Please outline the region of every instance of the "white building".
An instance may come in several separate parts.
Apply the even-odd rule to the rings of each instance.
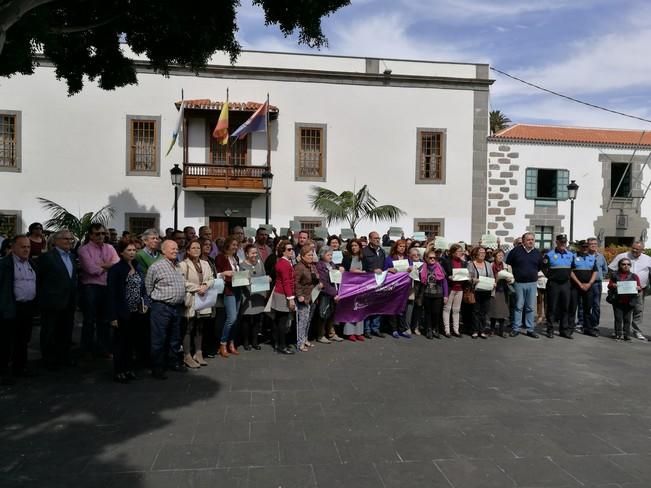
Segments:
[[[576,240],[596,236],[602,245],[617,244],[629,245],[634,239],[646,240],[649,224],[648,217],[651,206],[646,196],[651,182],[648,165],[651,161],[651,134],[641,131],[545,126],[517,124],[489,138],[489,153],[487,227],[490,232],[509,240],[527,230],[535,232],[538,245],[547,249],[553,245],[553,236],[559,233],[570,234],[570,204],[567,186],[573,179],[580,186],[576,196],[573,235]]]
[[[322,222],[309,205],[307,196],[312,185],[322,185],[338,193],[367,185],[380,204],[391,203],[408,212],[398,223],[364,224],[357,233],[399,225],[409,234],[414,230],[434,231],[451,239],[477,239],[486,229],[488,104],[489,76],[488,65],[255,52],[243,52],[234,66],[226,56],[216,56],[198,76],[173,68],[169,79],[151,72],[143,61],[137,61],[139,84],[107,92],[88,82],[81,93],[68,98],[65,83],[56,79],[53,67],[44,60],[33,76],[17,76],[0,80],[0,213],[5,231],[24,232],[31,221],[44,221],[48,217],[36,200],[42,196],[80,213],[110,205],[116,210],[113,227],[137,231],[152,226],[163,228],[173,225],[173,193],[169,171],[176,162],[185,170],[179,205],[179,227],[211,224],[219,235],[238,223],[255,227],[265,221],[265,198],[260,177],[266,163],[266,134],[257,132],[234,146],[230,162],[210,136],[228,88],[230,92],[230,132],[251,115],[257,106],[246,101],[263,102],[268,92],[273,110],[270,125],[273,186],[271,193],[271,224],[286,228],[290,220],[299,220],[305,228]],[[164,155],[178,117],[177,106],[183,89],[187,104],[184,145],[176,145],[168,157]]]

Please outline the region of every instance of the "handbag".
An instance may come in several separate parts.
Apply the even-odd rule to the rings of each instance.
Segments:
[[[462,299],[463,303],[470,304],[475,304],[476,302],[475,292],[473,287],[471,286],[466,286],[463,290]]]
[[[194,303],[194,294],[191,292],[187,292],[186,290],[184,304],[185,308],[189,309],[193,307]],[[186,263],[185,268],[186,266],[186,271],[185,275],[186,281],[190,281],[188,280],[189,274],[189,268]]]
[[[319,301],[319,316],[323,319],[327,319],[331,315],[332,311],[332,303],[333,299],[327,295],[321,294]]]

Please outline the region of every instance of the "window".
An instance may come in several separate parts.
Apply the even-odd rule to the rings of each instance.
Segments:
[[[127,115],[127,138],[128,142],[127,153],[127,175],[148,175],[155,176],[159,175],[160,157],[160,117],[136,116]]]
[[[424,220],[416,219],[414,225],[414,232],[424,232],[428,238],[439,236],[443,236],[443,221],[439,220],[435,221],[423,219]]]
[[[616,162],[611,163],[611,197],[620,198],[631,198],[631,167],[628,163]]]
[[[560,169],[547,169],[527,168],[525,179],[525,198],[539,200],[551,200],[560,201],[568,199],[567,185],[569,184],[569,171]]]
[[[159,227],[159,214],[144,214],[126,213],[125,218],[126,222],[125,227],[133,236],[139,236],[146,230],[151,228],[158,229]]]
[[[21,225],[20,212],[16,211],[4,211],[0,210],[0,235],[10,238],[14,237],[21,232]]]
[[[325,221],[317,217],[311,218],[313,217],[296,217],[295,220],[300,224],[301,230],[309,231],[310,238],[314,238],[313,230],[318,227],[325,226]]]
[[[551,249],[553,246],[553,226],[536,226],[534,234],[535,234],[536,246],[540,249]]]
[[[249,164],[248,153],[248,148],[250,139],[248,135],[241,139],[230,139],[227,145],[218,144],[220,142],[211,135],[217,123],[217,118],[208,121],[208,137],[210,142],[209,163],[217,165],[227,165],[240,166]],[[238,112],[229,111],[229,135],[233,132],[249,118],[251,114],[248,112]]]
[[[10,111],[0,111],[0,171],[20,171],[20,112]]]
[[[326,181],[326,124],[296,124],[295,179],[307,181]]]
[[[446,131],[442,129],[417,129],[417,156],[416,183],[444,183]]]

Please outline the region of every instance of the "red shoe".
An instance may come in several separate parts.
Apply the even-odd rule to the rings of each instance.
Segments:
[[[357,342],[358,339],[357,338],[355,335],[349,335],[346,337],[349,341],[356,342]]]
[[[365,341],[365,339],[363,335],[357,335],[355,336],[357,340],[358,341]]]

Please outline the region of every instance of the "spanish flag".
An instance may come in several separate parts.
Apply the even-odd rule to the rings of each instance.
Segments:
[[[228,143],[229,137],[228,131],[229,125],[229,120],[228,116],[229,112],[228,107],[228,95],[226,100],[223,104],[219,118],[216,126],[213,132],[213,137],[217,139],[220,144],[224,145]]]

